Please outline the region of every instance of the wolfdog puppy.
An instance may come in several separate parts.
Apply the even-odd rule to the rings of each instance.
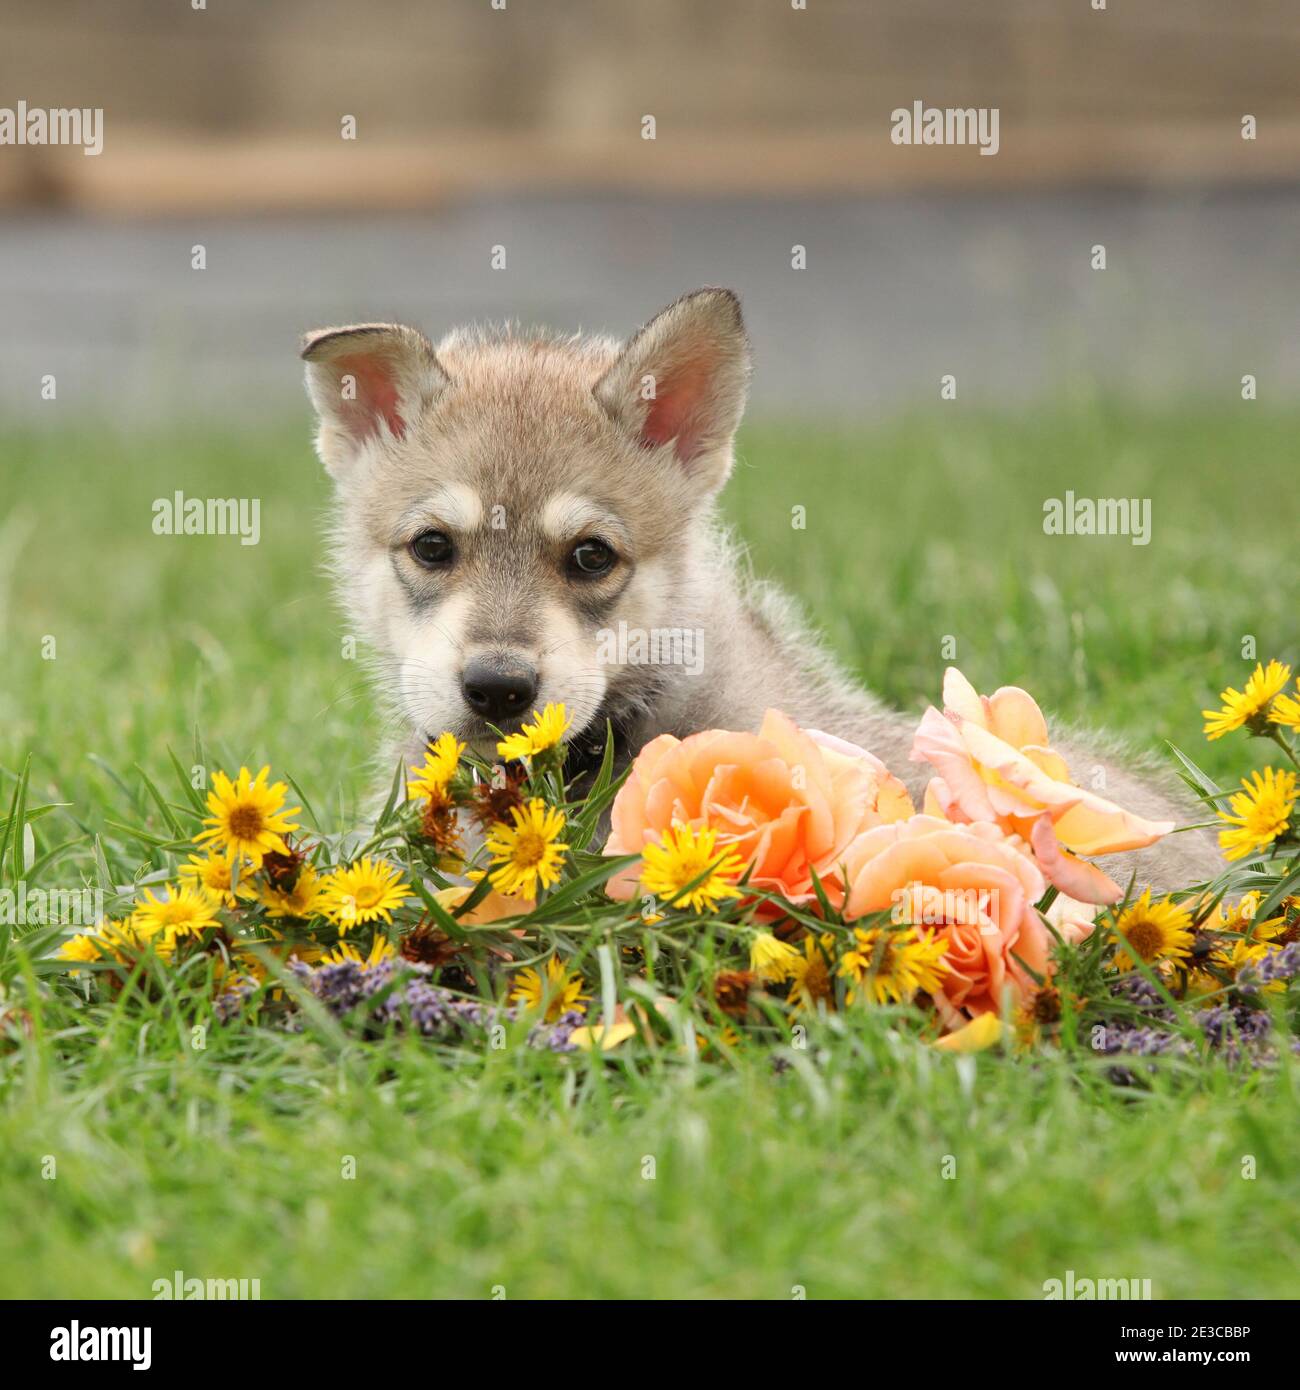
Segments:
[[[563,702],[570,714],[578,762],[597,758],[609,722],[624,763],[655,735],[719,727],[756,729],[767,707],[870,749],[917,790],[925,778],[908,757],[915,720],[888,709],[837,669],[778,590],[750,578],[716,520],[714,502],[733,465],[733,442],[746,399],[751,354],[736,295],[709,287],[676,300],[627,340],[474,329],[454,330],[435,347],[410,326],[371,324],[318,330],[304,339],[308,391],[319,417],[317,449],[337,488],[332,567],[354,630],[371,644],[403,734],[401,752],[417,761],[426,740],[448,729],[490,758],[498,729],[510,731],[547,701]],[[1073,768],[1121,805],[1144,816],[1186,822],[1193,813],[1151,773],[1123,765],[1111,745],[1066,740],[1059,747]],[[1189,831],[1109,866],[1113,876],[1176,887],[1214,875],[1217,860],[1204,834]]]

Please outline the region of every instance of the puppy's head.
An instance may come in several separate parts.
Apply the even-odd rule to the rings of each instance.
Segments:
[[[401,718],[419,739],[450,730],[490,755],[496,728],[509,731],[550,700],[567,705],[576,735],[644,702],[650,674],[610,658],[609,633],[679,626],[694,536],[732,465],[732,442],[744,405],[750,356],[737,298],[727,290],[704,289],[671,304],[623,345],[608,339],[562,339],[458,330],[435,347],[411,327],[383,324],[319,330],[304,340],[308,391],[319,417],[318,452],[337,485],[335,565],[352,622],[378,651]]]

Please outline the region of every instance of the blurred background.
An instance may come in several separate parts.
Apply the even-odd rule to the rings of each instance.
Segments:
[[[1300,276],[1300,5],[1280,0],[986,0],[653,0],[253,0],[4,0],[0,105],[103,107],[104,153],[92,159],[77,148],[0,147],[0,406],[11,419],[49,420],[40,378],[57,376],[59,414],[130,420],[212,416],[232,423],[305,412],[294,348],[298,332],[323,323],[401,317],[435,336],[465,318],[506,318],[625,333],[686,288],[720,282],[741,291],[757,350],[754,413],[871,418],[936,398],[941,374],[957,375],[962,401],[1000,406],[1100,391],[1145,402],[1198,396],[1237,401],[1245,371],[1275,400],[1300,382],[1295,313]],[[892,145],[889,113],[914,103],[1000,109],[1000,151]],[[1107,249],[1105,273],[1090,268],[1096,244]],[[1257,139],[1242,140],[1243,116],[1256,119]],[[794,246],[806,247],[806,269],[792,269]]]

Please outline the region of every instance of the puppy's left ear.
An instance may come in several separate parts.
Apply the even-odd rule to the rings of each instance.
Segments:
[[[336,477],[345,472],[367,439],[403,439],[423,409],[449,384],[430,342],[415,329],[395,324],[368,324],[319,330],[304,336],[300,356],[307,362],[306,385],[320,422],[316,448],[327,469]]]
[[[686,472],[711,492],[723,484],[732,466],[732,441],[744,410],[750,369],[750,351],[737,296],[728,289],[705,288],[687,295],[656,315],[629,342],[593,388],[595,397],[605,411],[649,449],[671,444],[674,455]]]

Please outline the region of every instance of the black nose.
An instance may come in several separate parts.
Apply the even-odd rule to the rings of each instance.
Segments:
[[[527,712],[534,702],[538,688],[537,673],[524,663],[500,663],[477,657],[466,665],[461,678],[462,690],[466,701],[475,712],[488,721],[497,724]]]

